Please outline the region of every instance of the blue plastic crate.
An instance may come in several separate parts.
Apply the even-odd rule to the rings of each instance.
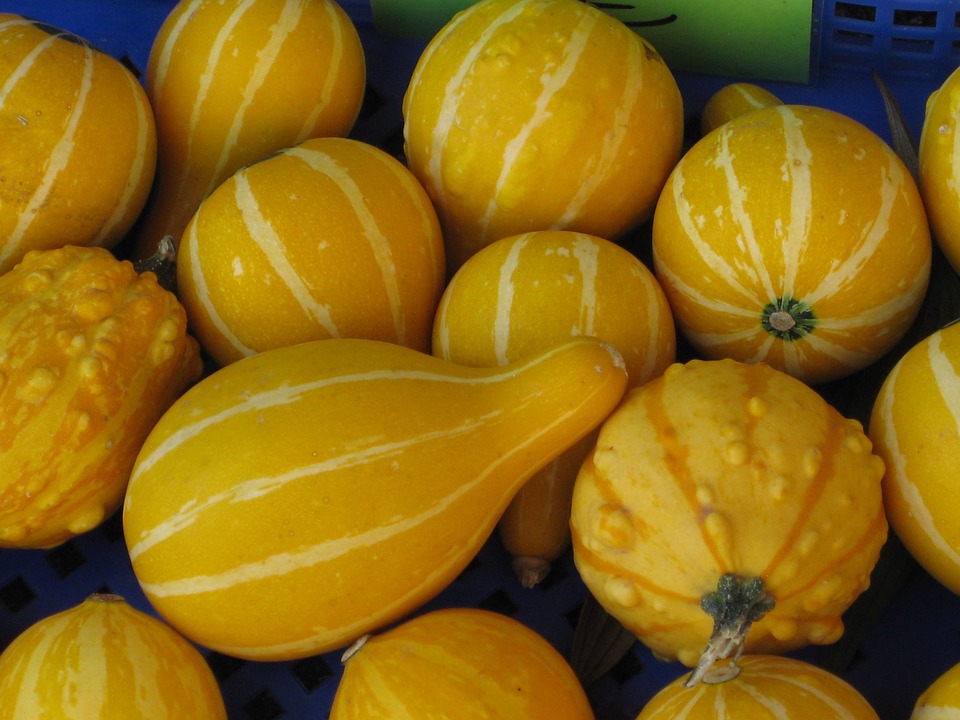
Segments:
[[[785,101],[821,105],[850,115],[890,139],[881,97],[868,71],[876,68],[897,96],[913,133],[919,135],[926,96],[942,82],[958,62],[958,2],[909,0],[889,3],[823,1],[821,5],[819,66],[815,81],[807,85],[758,81]],[[844,677],[863,693],[884,720],[906,720],[919,693],[942,672],[960,660],[960,599],[916,568],[909,579],[872,625]],[[108,590],[125,596],[132,605],[152,613],[130,569],[117,516],[98,529],[49,551],[0,550],[0,650],[31,624],[45,616],[73,606],[92,593]],[[426,607],[480,606],[509,614],[541,633],[565,654],[571,650],[576,619],[587,594],[568,555],[562,559],[546,582],[530,591],[521,587],[498,540],[492,539],[456,582]],[[340,676],[339,651],[288,663],[254,663],[205,652],[222,687],[231,720],[304,720],[326,717]],[[156,32],[175,0],[3,0],[0,10],[30,16],[76,33],[138,68],[144,68]],[[424,43],[381,35],[373,26],[368,0],[343,0],[357,26],[368,57],[368,94],[353,136],[398,153],[402,150],[400,100]],[[646,701],[684,668],[659,661],[638,643],[615,668],[587,688],[598,720],[633,720]],[[688,114],[693,118],[711,94],[734,78],[677,74]],[[818,650],[810,647],[796,655],[816,661]]]

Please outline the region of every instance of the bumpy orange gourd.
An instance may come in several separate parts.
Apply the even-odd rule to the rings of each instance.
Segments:
[[[163,622],[129,605],[121,596],[97,594],[68,609],[39,620],[15,638],[0,656],[0,720],[36,720],[41,717],[68,720],[115,720],[126,718],[141,720],[182,720],[193,718],[208,720],[226,720],[226,709],[216,680],[202,653]]]
[[[930,279],[931,243],[925,211],[914,179],[893,150],[869,129],[840,113],[808,106],[780,105],[756,110],[724,124],[698,141],[675,167],[658,202],[653,223],[654,269],[669,299],[679,329],[702,356],[764,362],[813,384],[838,379],[869,365],[894,346],[914,320]]]
[[[842,613],[866,587],[887,533],[880,483],[884,465],[857,421],[845,418],[803,382],[763,364],[747,364],[727,359],[672,365],[663,375],[632,391],[601,427],[595,450],[584,464],[575,484],[572,518],[574,559],[580,574],[600,603],[659,656],[708,669],[711,658],[745,648],[745,652],[780,653],[812,643],[832,643],[843,633]]]
[[[0,273],[10,270],[28,250],[73,245],[114,247],[127,232],[144,206],[154,176],[157,140],[154,119],[146,94],[135,76],[119,62],[76,35],[18,15],[0,13],[0,135],[3,139],[0,161]]]
[[[886,378],[874,402],[869,425],[869,434],[887,469],[883,479],[884,500],[890,524],[909,551],[927,571],[955,593],[960,593],[960,490],[955,473],[960,464],[960,324],[952,324],[931,334],[916,344],[901,357]]]
[[[723,86],[707,99],[701,114],[700,126],[702,134],[706,134],[728,121],[758,109],[782,104],[781,100],[770,91],[756,84],[747,82],[735,82]]]
[[[960,67],[947,77],[939,88],[930,95],[927,101],[918,150],[920,183],[930,223],[939,246],[955,271],[960,272],[960,179],[960,143],[958,139],[960,135]]]
[[[935,720],[955,717],[960,710],[960,663],[951,667],[938,676],[916,701],[910,720]]]
[[[16,268],[0,276],[0,378],[0,547],[49,547],[93,528],[120,505],[131,468],[143,441],[164,410],[202,371],[196,341],[186,333],[186,316],[175,296],[158,285],[154,272],[138,273],[130,261],[120,261],[103,248],[68,246],[60,249],[30,251]]]
[[[523,718],[527,720],[593,720],[593,713],[584,691],[568,662],[546,639],[518,621],[501,614],[478,609],[450,608],[424,613],[386,631],[360,640],[344,657],[344,671],[331,708],[330,720],[394,720],[408,715],[412,707],[420,717],[478,720],[493,718]]]
[[[491,367],[517,360],[572,337],[591,336],[615,346],[625,359],[629,385],[634,387],[661,373],[676,357],[676,337],[669,305],[652,272],[626,249],[600,237],[571,231],[555,230],[525,233],[498,240],[477,252],[456,273],[443,293],[433,327],[433,354],[456,363],[477,367]],[[594,439],[586,438],[534,475],[517,494],[498,523],[499,534],[511,556],[523,585],[537,584],[569,544],[569,517],[573,480]]]
[[[309,340],[336,337],[358,337],[395,342],[428,353],[433,318],[445,280],[444,249],[438,219],[426,193],[407,168],[390,155],[366,143],[345,138],[315,138],[237,171],[204,200],[183,235],[177,261],[178,291],[196,338],[221,366],[255,352]]]
[[[502,368],[469,369],[393,343],[358,339],[328,339],[265,351],[214,371],[182,396],[157,424],[140,453],[125,498],[123,524],[134,572],[151,603],[171,624],[193,640],[227,654],[264,660],[300,657],[343,646],[419,607],[449,584],[480,550],[511,496],[533,472],[599,424],[619,401],[627,383],[622,359],[614,349],[589,338],[572,341]]]
[[[311,137],[348,135],[357,117],[365,90],[366,69],[363,49],[356,29],[347,13],[333,0],[179,0],[162,24],[151,48],[145,79],[147,92],[156,115],[158,139],[157,179],[143,217],[135,230],[134,251],[138,257],[150,256],[163,237],[170,234],[176,243],[202,199],[242,166]]]
[[[578,230],[611,239],[650,216],[663,182],[680,155],[684,122],[681,96],[673,75],[655,49],[623,23],[580,0],[483,0],[461,11],[435,35],[419,59],[403,101],[405,153],[411,168],[433,198],[443,225],[451,271],[489,242],[517,233],[551,228]]]
[[[681,677],[664,688],[645,705],[636,720],[674,720],[681,717],[685,720],[736,720],[779,717],[788,718],[815,718],[819,720],[879,720],[877,713],[860,692],[845,680],[815,665],[789,657],[758,655],[742,656],[734,668],[726,663],[715,668],[716,672],[693,687],[686,687],[687,677]]]

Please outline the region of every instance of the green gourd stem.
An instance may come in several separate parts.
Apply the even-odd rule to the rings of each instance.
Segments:
[[[767,593],[763,580],[757,577],[744,578],[728,573],[720,577],[716,589],[701,597],[700,607],[714,619],[714,627],[707,645],[690,677],[684,683],[686,687],[693,687],[703,680],[716,661],[734,655],[733,665],[742,651],[746,636],[752,624],[761,618],[774,607],[774,599]]]

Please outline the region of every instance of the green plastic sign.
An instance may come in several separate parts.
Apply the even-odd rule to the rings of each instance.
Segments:
[[[648,40],[674,70],[739,77],[748,77],[805,83],[812,79],[816,0],[634,0],[634,2],[590,2],[595,6],[624,22]],[[459,11],[473,4],[477,0],[371,0],[374,21],[379,32],[405,37],[429,39]]]

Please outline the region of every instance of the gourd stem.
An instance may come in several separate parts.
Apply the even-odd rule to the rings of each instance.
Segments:
[[[742,651],[746,636],[752,624],[774,607],[774,599],[766,592],[763,580],[757,577],[742,578],[729,573],[723,575],[718,582],[717,589],[702,596],[700,605],[714,620],[714,627],[707,645],[690,677],[683,683],[687,687],[693,687],[703,680],[716,661],[733,656],[734,666]]]
[[[172,236],[168,235],[161,239],[155,252],[149,257],[133,262],[135,270],[139,275],[145,272],[152,272],[156,275],[159,285],[169,291],[173,293],[176,279],[176,246]]]

